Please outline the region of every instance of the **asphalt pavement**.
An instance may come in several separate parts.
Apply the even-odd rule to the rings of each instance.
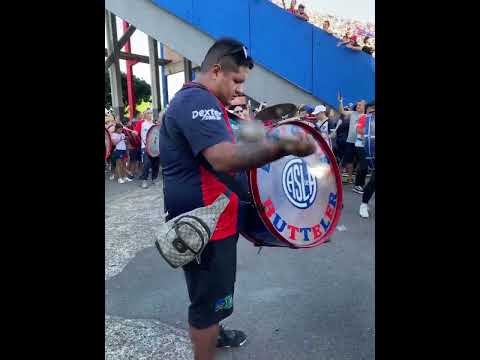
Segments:
[[[344,208],[337,229],[329,243],[312,249],[300,250],[277,248],[263,248],[261,252],[241,236],[238,245],[238,260],[236,289],[234,301],[234,314],[224,322],[227,328],[237,328],[247,332],[248,340],[244,347],[219,351],[217,359],[334,360],[370,360],[375,358],[375,286],[374,282],[375,254],[375,197],[371,201],[371,219],[362,219],[358,214],[361,196],[352,192],[351,186],[344,186]],[[151,186],[147,189],[142,189],[138,180],[123,185],[109,180],[106,174],[105,181],[105,323],[106,334],[105,359],[151,359],[174,360],[193,359],[187,331],[187,316],[188,296],[182,271],[171,269],[159,255],[153,244],[153,228],[162,222],[163,198],[161,186]]]

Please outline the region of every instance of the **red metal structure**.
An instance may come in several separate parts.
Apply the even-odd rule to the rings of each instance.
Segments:
[[[133,76],[133,66],[139,61],[133,60],[126,60],[127,76],[127,89],[129,109],[129,119],[132,120],[135,114],[136,106],[134,87]],[[125,43],[124,49],[126,53],[131,53],[131,46],[130,39]],[[123,28],[124,34],[128,30],[129,26],[129,22],[123,21]]]

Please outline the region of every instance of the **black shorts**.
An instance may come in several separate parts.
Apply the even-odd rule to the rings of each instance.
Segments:
[[[351,164],[354,162],[355,148],[354,143],[349,143],[347,142],[345,146],[345,148],[343,156],[342,165],[344,166],[347,164]]]
[[[137,149],[130,149],[129,152],[129,157],[131,162],[141,162],[141,149],[139,148]]]
[[[238,234],[222,240],[210,241],[205,248],[202,254],[200,264],[195,260],[183,267],[189,295],[191,303],[189,307],[188,316],[188,321],[191,326],[197,329],[203,329],[218,323],[232,314],[233,310],[234,285],[236,276],[236,262]]]

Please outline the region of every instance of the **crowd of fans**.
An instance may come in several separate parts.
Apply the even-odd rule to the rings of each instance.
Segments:
[[[315,106],[308,104],[297,105],[298,110],[283,117],[289,119],[300,119],[317,129],[331,147],[338,163],[342,169],[342,176],[344,185],[352,185],[352,191],[362,196],[362,203],[359,210],[360,217],[369,218],[368,203],[375,190],[375,172],[370,166],[365,148],[365,136],[367,115],[375,111],[375,102],[368,103],[363,99],[355,103],[343,104],[343,98],[339,93],[338,98],[338,108],[334,108],[327,105],[320,104]],[[230,106],[228,110],[241,119],[254,119],[257,112],[268,106],[265,102],[260,103],[258,107],[250,107],[247,101]],[[230,118],[233,131],[238,127],[238,122]],[[370,171],[370,182],[366,182]]]
[[[355,51],[363,51],[375,57],[375,25],[371,23],[365,23],[360,21],[348,19],[330,14],[321,14],[312,10],[307,10],[303,4],[297,4],[297,0],[291,0],[288,8],[285,0],[273,0],[273,3],[283,8],[294,15],[301,20],[307,21],[318,27],[341,40],[337,46],[345,46]]]
[[[105,128],[109,131],[112,142],[113,148],[109,158],[109,164],[106,165],[111,174],[109,180],[116,180],[121,184],[137,179],[142,181],[141,185],[144,189],[149,187],[148,179],[151,175],[151,184],[156,185],[160,184],[157,180],[160,172],[160,163],[159,158],[149,156],[145,149],[147,132],[150,128],[160,121],[161,113],[155,123],[152,118],[153,113],[151,109],[148,109],[142,113],[137,112],[133,119],[123,118],[121,122],[117,120],[110,114],[105,113]]]
[[[310,105],[301,105],[299,108],[299,115],[305,119],[312,121],[315,127],[319,130],[322,135],[326,133],[335,156],[343,171],[342,175],[344,184],[349,185],[353,185],[352,191],[362,196],[362,203],[359,209],[359,215],[364,218],[369,218],[368,204],[375,191],[375,170],[370,168],[365,147],[366,135],[367,115],[375,112],[375,101],[368,103],[364,100],[360,100],[354,104],[352,103],[344,105],[342,96],[338,95],[339,106],[337,110],[323,105],[318,105],[314,108]],[[320,126],[328,123],[328,129],[322,129]],[[370,170],[371,177],[368,184],[366,180]]]

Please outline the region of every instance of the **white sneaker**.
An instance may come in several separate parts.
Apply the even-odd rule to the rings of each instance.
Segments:
[[[369,204],[363,203],[360,206],[359,213],[362,218],[369,218],[368,205]]]
[[[127,177],[124,177],[123,180],[127,182],[131,182],[133,180]]]
[[[126,181],[121,178],[119,178],[118,181],[119,185],[120,184],[126,183],[124,182]]]
[[[112,174],[109,178],[110,180],[114,180],[115,176],[115,175]]]

